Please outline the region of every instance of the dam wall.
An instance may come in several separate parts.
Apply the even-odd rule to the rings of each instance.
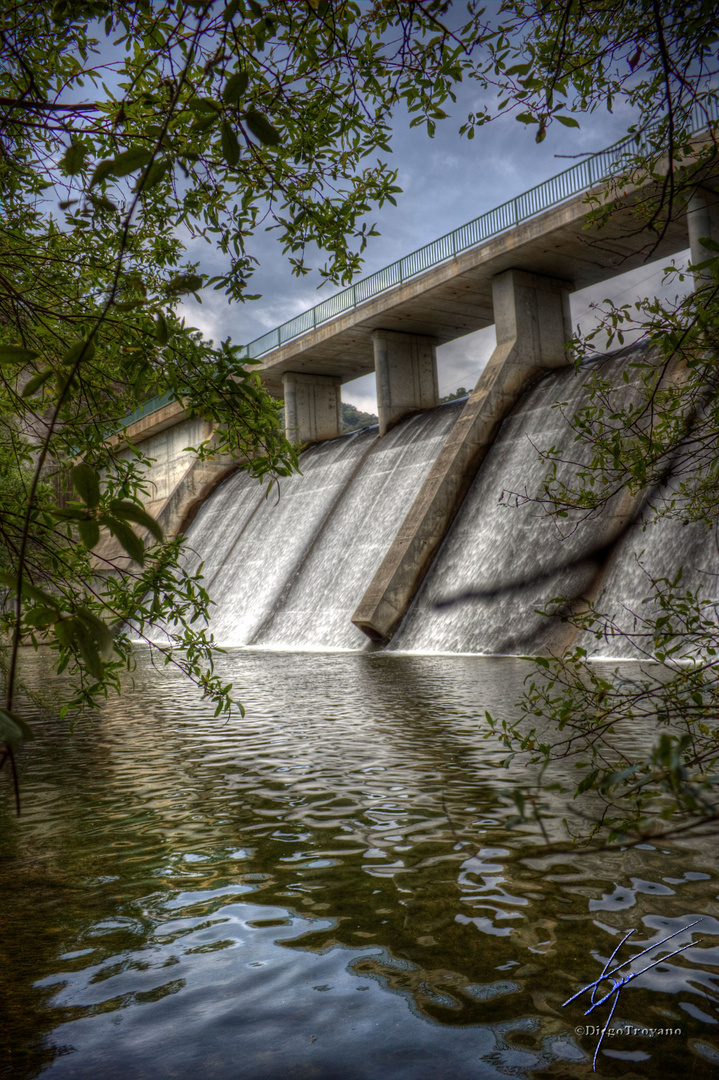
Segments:
[[[647,592],[647,575],[673,578],[681,566],[685,585],[716,591],[719,555],[704,526],[668,519],[650,525],[640,498],[617,497],[599,517],[574,512],[557,519],[538,496],[549,466],[541,451],[554,451],[558,477],[569,481],[587,451],[576,441],[571,419],[587,403],[587,384],[596,372],[620,386],[626,404],[638,395],[630,375],[642,349],[636,346],[588,364],[578,373],[568,367],[538,376],[506,417],[402,622],[387,647],[390,651],[492,654],[545,654],[560,650],[573,641],[567,621],[537,614],[552,597],[592,598],[616,625],[644,646],[636,620],[648,610],[639,603]],[[210,626],[218,645],[296,650],[375,649],[350,619],[464,408],[462,400],[408,417],[380,439],[375,428],[319,444],[301,454],[301,472],[268,492],[241,471],[232,476],[205,502],[187,533],[188,556],[194,569],[202,562],[206,587],[217,605]],[[597,656],[637,655],[631,639],[609,635],[587,644]]]
[[[689,246],[697,287],[707,284],[701,261],[719,238],[719,199],[714,172],[716,148],[702,128],[696,135],[696,159],[681,165],[691,179],[683,196],[662,208],[667,215],[659,235],[632,215],[636,202],[663,191],[660,162],[651,175],[631,182],[600,229],[587,225],[586,182],[570,190],[575,167],[541,187],[547,200],[506,218],[510,203],[338,294],[248,346],[266,391],[284,400],[286,433],[295,443],[314,443],[301,455],[301,472],[268,491],[238,471],[211,494],[234,463],[188,461],[181,450],[204,439],[179,400],[140,418],[147,457],[154,457],[149,508],[168,536],[187,534],[189,566],[200,567],[216,605],[211,628],[219,645],[296,649],[361,649],[380,645],[393,651],[539,654],[560,650],[573,640],[566,606],[548,619],[539,612],[553,597],[566,596],[571,607],[589,600],[606,610],[606,634],[588,643],[595,654],[653,646],[642,629],[648,582],[684,572],[686,585],[714,587],[718,558],[701,525],[680,526],[670,516],[655,524],[642,496],[621,491],[598,513],[556,515],[542,494],[549,454],[568,485],[588,458],[571,425],[588,400],[588,384],[597,368],[632,401],[636,355],[631,349],[572,370],[569,364],[570,292],[644,264],[646,258],[671,255]],[[467,401],[438,408],[437,345],[494,323],[497,346]],[[375,369],[379,429],[339,437],[342,384]],[[589,186],[599,200],[614,197],[598,157]]]
[[[381,439],[376,427],[315,445],[300,455],[301,475],[290,476],[269,491],[241,471],[231,476],[203,506],[185,537],[193,568],[202,560],[205,584],[217,606],[210,625],[217,641],[223,645],[247,645],[297,649],[359,649],[370,644],[349,618],[385,554],[463,405],[458,401],[406,418]]]

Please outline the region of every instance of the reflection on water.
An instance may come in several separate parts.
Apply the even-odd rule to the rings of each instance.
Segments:
[[[543,857],[531,828],[507,829],[507,796],[519,776],[501,768],[502,748],[481,738],[484,710],[507,711],[518,696],[525,667],[511,659],[230,652],[221,663],[247,707],[245,720],[215,721],[182,680],[141,665],[135,689],[70,739],[59,722],[36,721],[40,741],[23,753],[24,814],[15,819],[4,791],[0,843],[2,933],[0,1070],[6,1076],[122,1080],[176,1078],[406,1080],[586,1075],[596,1039],[574,1033],[583,1020],[581,1002],[563,1011],[561,1002],[596,976],[626,929],[637,927],[635,951],[704,915],[698,944],[624,989],[613,1025],[682,1029],[682,1036],[614,1038],[599,1055],[598,1076],[711,1075],[719,1061],[719,911],[716,867],[709,848],[672,845],[610,854]],[[665,952],[690,939],[679,935]]]

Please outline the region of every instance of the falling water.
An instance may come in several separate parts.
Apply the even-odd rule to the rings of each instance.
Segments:
[[[597,371],[621,389],[625,404],[641,395],[632,372],[638,358],[636,346],[587,365],[579,375],[572,368],[549,373],[526,392],[504,423],[391,646],[390,651],[490,654],[526,654],[559,650],[570,641],[561,606],[548,618],[540,612],[556,597],[591,598],[626,635],[636,631],[636,617],[650,577],[673,577],[681,565],[686,585],[714,585],[719,565],[716,549],[701,526],[668,519],[652,524],[639,499],[619,494],[597,516],[573,510],[558,518],[540,497],[549,464],[540,451],[552,451],[557,461],[557,476],[571,484],[578,464],[588,464],[591,449],[576,441],[571,419],[588,402],[587,385]],[[315,446],[301,456],[302,475],[290,477],[269,493],[241,472],[230,478],[206,504],[187,535],[196,559],[203,559],[206,584],[217,605],[211,627],[219,644],[290,649],[367,649],[368,642],[349,620],[394,537],[464,403],[458,401],[406,419],[381,440],[375,428]],[[636,655],[631,639],[620,635],[590,642],[590,651],[603,656]]]
[[[598,657],[629,658],[653,654],[653,621],[659,616],[668,617],[675,630],[681,633],[689,625],[675,607],[662,609],[656,596],[682,571],[675,590],[679,596],[686,591],[696,594],[704,617],[716,623],[717,580],[719,576],[719,559],[715,534],[703,522],[691,522],[679,516],[656,517],[655,508],[662,509],[675,498],[680,505],[675,482],[671,479],[652,500],[652,506],[641,513],[613,552],[595,588],[597,609],[605,618],[604,638],[592,644],[591,652]],[[690,655],[697,649],[689,634],[680,650]]]
[[[621,389],[623,407],[642,398],[633,367],[647,358],[640,345],[588,365],[578,377],[571,369],[545,376],[520,401],[502,427],[418,595],[390,647],[397,651],[541,654],[580,641],[593,656],[637,658],[637,648],[652,653],[641,619],[656,613],[656,604],[645,603],[653,579],[673,578],[681,566],[684,586],[694,589],[715,583],[719,564],[715,543],[707,543],[706,526],[666,518],[655,521],[653,511],[642,507],[642,496],[617,495],[597,514],[569,510],[565,518],[551,514],[549,505],[535,498],[542,490],[549,466],[539,451],[555,451],[558,478],[572,485],[578,466],[587,465],[592,455],[588,445],[576,442],[571,420],[588,401],[587,387],[595,372]],[[550,603],[561,596],[571,601],[592,600],[616,632],[598,641],[592,636],[576,637],[561,617],[568,608]],[[670,500],[674,484],[671,480],[660,498]],[[548,608],[555,613],[550,618],[540,612]]]
[[[315,446],[301,456],[302,475],[283,480],[279,495],[274,488],[269,494],[241,473],[229,479],[207,503],[188,533],[188,545],[203,559],[206,584],[217,605],[211,627],[219,644],[309,649],[362,649],[368,641],[349,619],[397,531],[458,414],[462,403],[454,403],[408,418],[380,440],[375,428]]]

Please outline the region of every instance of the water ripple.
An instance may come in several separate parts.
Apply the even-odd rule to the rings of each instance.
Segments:
[[[215,721],[183,684],[140,665],[136,689],[70,738],[58,721],[37,719],[38,743],[23,753],[24,812],[20,820],[1,810],[2,928],[0,1072],[21,1080],[49,1072],[55,1080],[161,1080],[166,1077],[348,1080],[569,1076],[592,1057],[594,1040],[574,1035],[582,1013],[560,1007],[582,984],[595,978],[625,931],[634,925],[643,947],[703,916],[691,949],[648,972],[623,992],[624,1017],[646,1026],[681,1026],[681,1038],[613,1043],[639,1076],[682,1074],[690,1058],[697,1077],[719,1056],[719,879],[712,851],[686,845],[611,853],[542,857],[531,828],[507,828],[507,794],[521,773],[499,768],[503,749],[480,737],[484,711],[511,708],[525,670],[519,661],[368,655],[300,656],[235,651],[222,659],[223,671],[244,686],[247,720]]]

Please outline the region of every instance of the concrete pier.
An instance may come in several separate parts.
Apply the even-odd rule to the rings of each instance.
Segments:
[[[436,407],[439,403],[436,345],[435,338],[379,329],[372,333],[376,379],[379,426],[379,435],[383,435],[396,423],[410,413]]]
[[[284,392],[286,437],[292,442],[311,443],[337,438],[342,431],[341,412],[341,377],[291,372],[286,372],[282,378]]]
[[[571,332],[568,294],[572,287],[570,283],[510,269],[494,278],[492,289],[497,346],[417,496],[394,541],[353,616],[351,621],[376,642],[389,640],[402,619],[425,574],[505,416],[529,384],[546,369],[560,367],[569,362],[564,346]]]
[[[719,196],[716,191],[698,187],[693,193],[687,205],[687,221],[692,265],[697,265],[717,255],[717,251],[712,251],[700,242],[707,238],[719,244]],[[696,273],[697,283],[711,279],[706,271]]]

